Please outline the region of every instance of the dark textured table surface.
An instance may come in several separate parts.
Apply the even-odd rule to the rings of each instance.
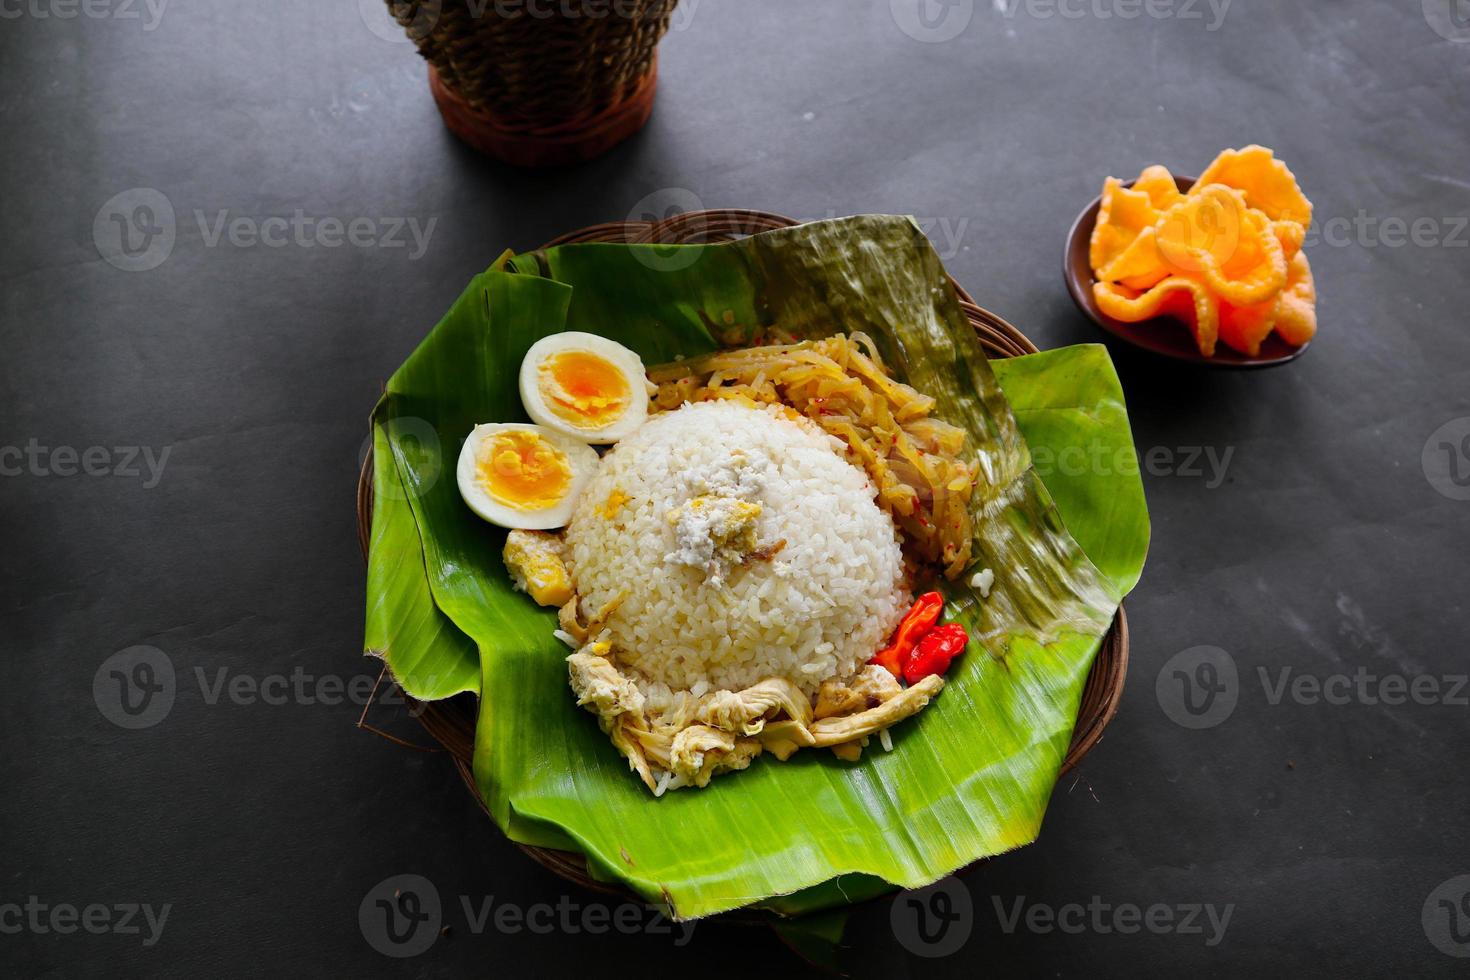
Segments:
[[[1178,368],[1114,347],[1141,452],[1155,529],[1150,564],[1128,607],[1134,631],[1132,671],[1119,715],[1098,749],[1057,789],[1039,842],[968,874],[968,940],[951,956],[922,960],[896,941],[884,902],[855,913],[841,958],[855,975],[1464,976],[1470,940],[1469,797],[1465,558],[1470,540],[1470,102],[1470,19],[1449,17],[1452,0],[1309,3],[1088,0],[935,3],[922,22],[900,2],[683,1],[662,50],[659,104],[646,131],[605,158],[572,170],[521,173],[477,157],[444,132],[412,46],[383,38],[375,3],[195,0],[0,0],[0,467],[0,746],[0,975],[597,975],[640,968],[742,978],[801,967],[770,932],[710,924],[667,934],[544,871],[494,831],[442,756],[410,751],[356,729],[358,686],[377,673],[360,657],[364,583],[351,503],[367,416],[382,383],[470,279],[506,247],[529,248],[565,230],[673,206],[752,207],[808,218],[872,211],[918,215],[956,277],[1044,348],[1103,339],[1073,308],[1059,275],[1063,235],[1107,174],[1130,176],[1152,161],[1194,174],[1221,148],[1261,141],[1290,162],[1316,205],[1320,337],[1291,367],[1251,375]],[[440,893],[451,933],[411,960],[380,956],[359,931],[358,904],[385,877],[423,874]],[[179,679],[172,710],[147,727],[127,730],[108,718],[105,660],[137,644],[164,651]],[[1236,671],[1225,716],[1197,729],[1179,724],[1171,658],[1202,645]],[[487,900],[530,916],[518,929],[476,924]],[[381,724],[422,741],[412,721],[387,706]],[[124,230],[139,255],[117,259]]]

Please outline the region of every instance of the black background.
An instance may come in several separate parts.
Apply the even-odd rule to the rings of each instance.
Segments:
[[[1120,713],[1099,748],[1059,786],[1039,842],[970,873],[974,933],[955,956],[917,960],[893,939],[886,902],[854,914],[842,960],[857,975],[1464,975],[1465,962],[1435,950],[1420,923],[1431,890],[1470,869],[1465,705],[1270,703],[1257,670],[1440,677],[1466,673],[1465,566],[1469,504],[1437,493],[1420,463],[1431,432],[1470,413],[1470,249],[1452,231],[1470,210],[1470,47],[1433,31],[1417,0],[1299,3],[1235,0],[1220,23],[1204,1],[1170,17],[1101,17],[1092,6],[975,2],[969,26],[953,40],[926,44],[900,31],[886,1],[684,0],[663,48],[658,109],[644,133],[599,161],[566,171],[520,172],[477,157],[444,132],[411,45],[380,39],[353,0],[171,0],[161,17],[43,17],[9,0],[0,23],[0,284],[0,444],[169,449],[161,479],[23,474],[0,478],[0,745],[0,902],[172,904],[163,936],[0,934],[0,973],[27,975],[590,975],[647,968],[716,977],[792,972],[801,966],[769,932],[703,923],[686,947],[660,936],[471,932],[456,897],[512,903],[603,902],[542,870],[497,834],[441,755],[417,754],[355,729],[357,705],[209,703],[195,676],[374,675],[360,655],[364,573],[354,533],[353,488],[368,415],[382,383],[468,282],[505,247],[528,248],[570,229],[688,200],[817,218],[866,211],[919,215],[957,279],[1046,348],[1104,338],[1072,308],[1059,273],[1064,232],[1107,174],[1130,176],[1152,161],[1194,174],[1222,147],[1265,142],[1293,166],[1324,222],[1355,222],[1309,247],[1321,296],[1319,340],[1294,366],[1251,375],[1182,368],[1114,347],[1140,449],[1232,451],[1224,482],[1182,471],[1145,476],[1155,531],[1149,568],[1128,606],[1134,630],[1132,673]],[[1200,935],[1004,932],[994,908],[1029,903],[1233,904],[1223,942]],[[209,245],[195,218],[292,216],[435,221],[427,248]],[[401,872],[428,876],[444,899],[453,933],[418,958],[391,961],[369,947],[357,925],[358,902],[380,880]],[[156,727],[126,732],[100,715],[90,685],[105,658],[137,643],[165,650],[181,679],[173,711]],[[1193,732],[1169,721],[1154,692],[1167,659],[1202,643],[1227,649],[1240,668],[1239,706],[1223,725]],[[161,191],[176,210],[177,242],[160,267],[130,274],[100,259],[92,223],[110,197],[136,187]],[[1436,239],[1396,246],[1391,219],[1433,219]],[[422,741],[413,723],[384,708],[382,723]]]

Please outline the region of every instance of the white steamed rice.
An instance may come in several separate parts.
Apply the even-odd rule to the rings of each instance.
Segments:
[[[892,519],[875,503],[875,490],[862,471],[842,458],[842,444],[803,419],[786,417],[779,408],[758,408],[731,402],[697,403],[653,418],[604,457],[594,478],[582,494],[566,534],[568,563],[585,617],[617,600],[606,626],[616,662],[657,702],[669,691],[741,690],[771,676],[785,677],[811,695],[827,677],[848,678],[870,659],[896,625],[907,604],[899,536]],[[732,459],[740,461],[742,481],[762,509],[756,525],[759,544],[786,543],[773,559],[736,566],[716,579],[677,559],[681,547],[668,514],[698,493],[711,474],[729,473]],[[607,507],[615,491],[629,498],[618,508]]]

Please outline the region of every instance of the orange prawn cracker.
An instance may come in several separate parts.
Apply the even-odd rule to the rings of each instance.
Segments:
[[[1312,204],[1303,194],[1294,175],[1285,163],[1275,158],[1271,149],[1258,145],[1251,145],[1239,150],[1227,149],[1216,158],[1199,177],[1199,184],[1221,183],[1242,190],[1249,206],[1260,210],[1273,220],[1292,220],[1304,226],[1311,224]]]
[[[1145,290],[1166,278],[1172,271],[1159,248],[1157,231],[1154,227],[1144,228],[1121,253],[1101,270],[1094,270],[1098,279],[1105,282],[1119,283],[1133,289]]]
[[[1301,346],[1313,338],[1317,330],[1315,282],[1306,254],[1298,252],[1290,264],[1287,287],[1277,301],[1275,330],[1286,342],[1295,346]]]
[[[1289,264],[1286,288],[1270,301],[1250,306],[1237,307],[1222,303],[1220,310],[1219,339],[1234,349],[1251,356],[1258,356],[1262,343],[1273,329],[1288,343],[1297,346],[1307,343],[1316,333],[1315,289],[1309,262],[1305,254],[1298,251]]]
[[[1094,270],[1108,264],[1121,254],[1139,233],[1157,222],[1158,212],[1147,194],[1124,187],[1121,181],[1110,177],[1105,182],[1099,214],[1090,242],[1090,261]]]
[[[1161,165],[1153,165],[1144,169],[1133,185],[1132,189],[1147,195],[1156,210],[1163,213],[1182,201],[1184,196],[1178,189],[1176,180],[1168,169]]]
[[[1141,292],[1121,285],[1101,282],[1094,284],[1094,296],[1099,308],[1105,315],[1124,322],[1138,322],[1165,315],[1180,319],[1190,327],[1199,349],[1204,356],[1213,356],[1219,334],[1219,302],[1204,284],[1190,277],[1176,275],[1167,278],[1147,291]]]
[[[1315,334],[1315,291],[1309,264],[1301,251],[1312,210],[1290,170],[1267,148],[1254,145],[1222,152],[1187,193],[1181,193],[1168,169],[1157,165],[1146,168],[1130,186],[1110,176],[1105,183],[1098,219],[1090,244],[1095,298],[1102,313],[1123,322],[1137,322],[1167,315],[1189,325],[1202,355],[1213,356],[1217,340],[1254,357],[1273,329],[1289,343],[1302,345]]]

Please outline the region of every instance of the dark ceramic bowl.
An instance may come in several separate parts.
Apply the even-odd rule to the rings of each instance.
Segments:
[[[1278,366],[1292,361],[1305,352],[1309,344],[1296,347],[1289,345],[1273,332],[1262,344],[1259,355],[1252,357],[1220,344],[1212,358],[1200,354],[1188,325],[1169,317],[1160,317],[1136,323],[1126,323],[1107,316],[1097,307],[1092,288],[1095,282],[1090,263],[1089,249],[1101,202],[1100,197],[1083,210],[1075,222],[1067,238],[1063,271],[1069,292],[1080,310],[1103,329],[1129,344],[1165,357],[1215,368],[1245,369]],[[1188,191],[1196,181],[1193,177],[1175,176],[1176,184],[1181,192]]]

